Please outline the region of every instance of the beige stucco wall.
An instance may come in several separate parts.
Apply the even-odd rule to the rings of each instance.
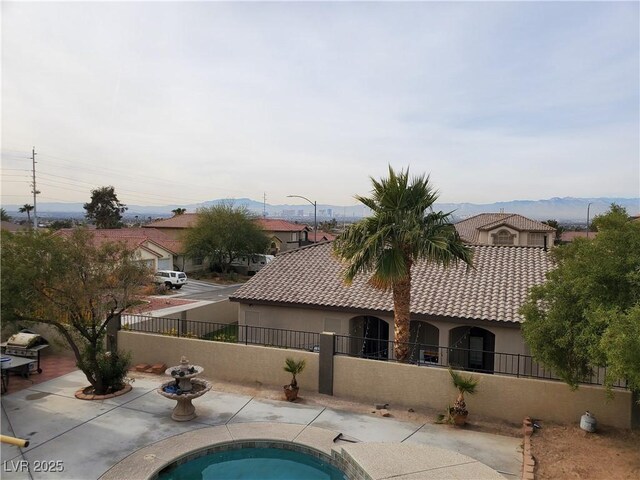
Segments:
[[[616,391],[614,398],[609,400],[604,389],[599,387],[582,386],[574,392],[565,383],[494,375],[472,374],[480,379],[477,394],[465,397],[471,417],[476,414],[519,424],[525,416],[566,424],[577,424],[585,411],[591,411],[601,424],[624,428],[632,427],[632,394],[626,391]],[[288,383],[290,377],[282,369],[286,357],[306,360],[308,366],[298,379],[302,389],[316,392],[318,388],[319,354],[301,351],[180,338],[121,331],[118,335],[119,348],[131,351],[134,364],[164,362],[169,366],[177,364],[182,355],[187,355],[190,361],[205,368],[204,378],[280,386]],[[444,413],[448,405],[454,402],[457,394],[447,370],[442,368],[409,365],[339,356],[334,356],[334,396],[370,403],[389,403],[392,408],[431,408]]]
[[[301,390],[318,391],[318,354],[294,350],[208,341],[120,331],[118,335],[119,348],[131,352],[133,364],[147,363],[152,364],[161,362],[170,366],[178,364],[182,355],[186,355],[190,362],[205,367],[204,378],[225,380],[244,383],[248,382],[279,386],[289,383],[291,375],[283,371],[286,357],[292,357],[297,360],[302,359],[306,360],[306,368],[297,378]]]
[[[473,374],[481,379],[476,394],[465,398],[470,415],[477,414],[517,423],[526,416],[559,423],[577,423],[586,410],[594,414],[600,423],[623,428],[631,428],[632,396],[629,391],[617,391],[613,399],[609,400],[604,389],[599,387],[582,386],[576,391],[572,391],[565,383],[485,374]],[[390,363],[339,356],[335,356],[334,361],[334,395],[371,403],[389,403],[392,407],[427,407],[445,412],[447,407],[456,400],[456,392],[447,369]]]
[[[501,226],[497,228],[489,231],[480,231],[478,241],[479,244],[494,245],[492,234],[497,234],[500,230],[507,230],[510,234],[515,235],[513,244],[519,246],[529,246],[529,231],[519,231],[506,226]],[[547,238],[547,245],[550,249],[554,244],[555,233],[551,232],[545,235]]]

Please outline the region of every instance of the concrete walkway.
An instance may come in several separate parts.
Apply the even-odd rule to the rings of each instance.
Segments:
[[[314,426],[337,431],[364,442],[402,442],[437,446],[469,456],[493,468],[509,479],[519,478],[521,467],[520,439],[478,432],[459,430],[431,424],[418,425],[407,422],[315,406],[307,406],[218,391],[214,389],[194,402],[198,416],[194,421],[179,423],[170,419],[174,403],[155,392],[163,377],[144,376],[137,378],[129,394],[103,401],[81,401],[74,398],[75,391],[87,384],[81,372],[77,371],[2,397],[2,434],[28,439],[31,443],[27,449],[1,444],[2,479],[96,479],[110,468],[133,452],[152,443],[186,432],[212,426],[257,422],[285,423]]]

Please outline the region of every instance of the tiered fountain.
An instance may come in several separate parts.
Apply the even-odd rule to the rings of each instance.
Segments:
[[[188,421],[196,417],[195,408],[192,403],[192,400],[201,396],[207,392],[212,388],[211,384],[204,380],[194,378],[205,370],[202,366],[190,365],[186,357],[182,355],[180,365],[168,368],[165,373],[174,379],[161,385],[158,389],[158,393],[167,398],[178,401],[172,413],[172,419],[176,421]]]

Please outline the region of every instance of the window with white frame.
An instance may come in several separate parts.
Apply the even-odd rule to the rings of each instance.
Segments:
[[[530,232],[528,235],[528,245],[531,246],[544,246],[544,241],[545,235],[544,233]]]

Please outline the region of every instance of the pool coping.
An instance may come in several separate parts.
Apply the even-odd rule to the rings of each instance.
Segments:
[[[397,443],[352,443],[341,440],[340,432],[317,427],[298,424],[257,422],[253,423],[240,423],[201,428],[170,437],[137,450],[112,467],[100,476],[98,480],[142,480],[155,479],[162,470],[175,463],[180,464],[207,454],[239,447],[238,445],[261,448],[272,447],[298,451],[309,454],[340,469],[349,480],[381,480],[389,478],[396,480],[408,480],[438,478],[467,478],[504,480],[503,476],[486,465],[468,456],[436,447],[424,445]]]

